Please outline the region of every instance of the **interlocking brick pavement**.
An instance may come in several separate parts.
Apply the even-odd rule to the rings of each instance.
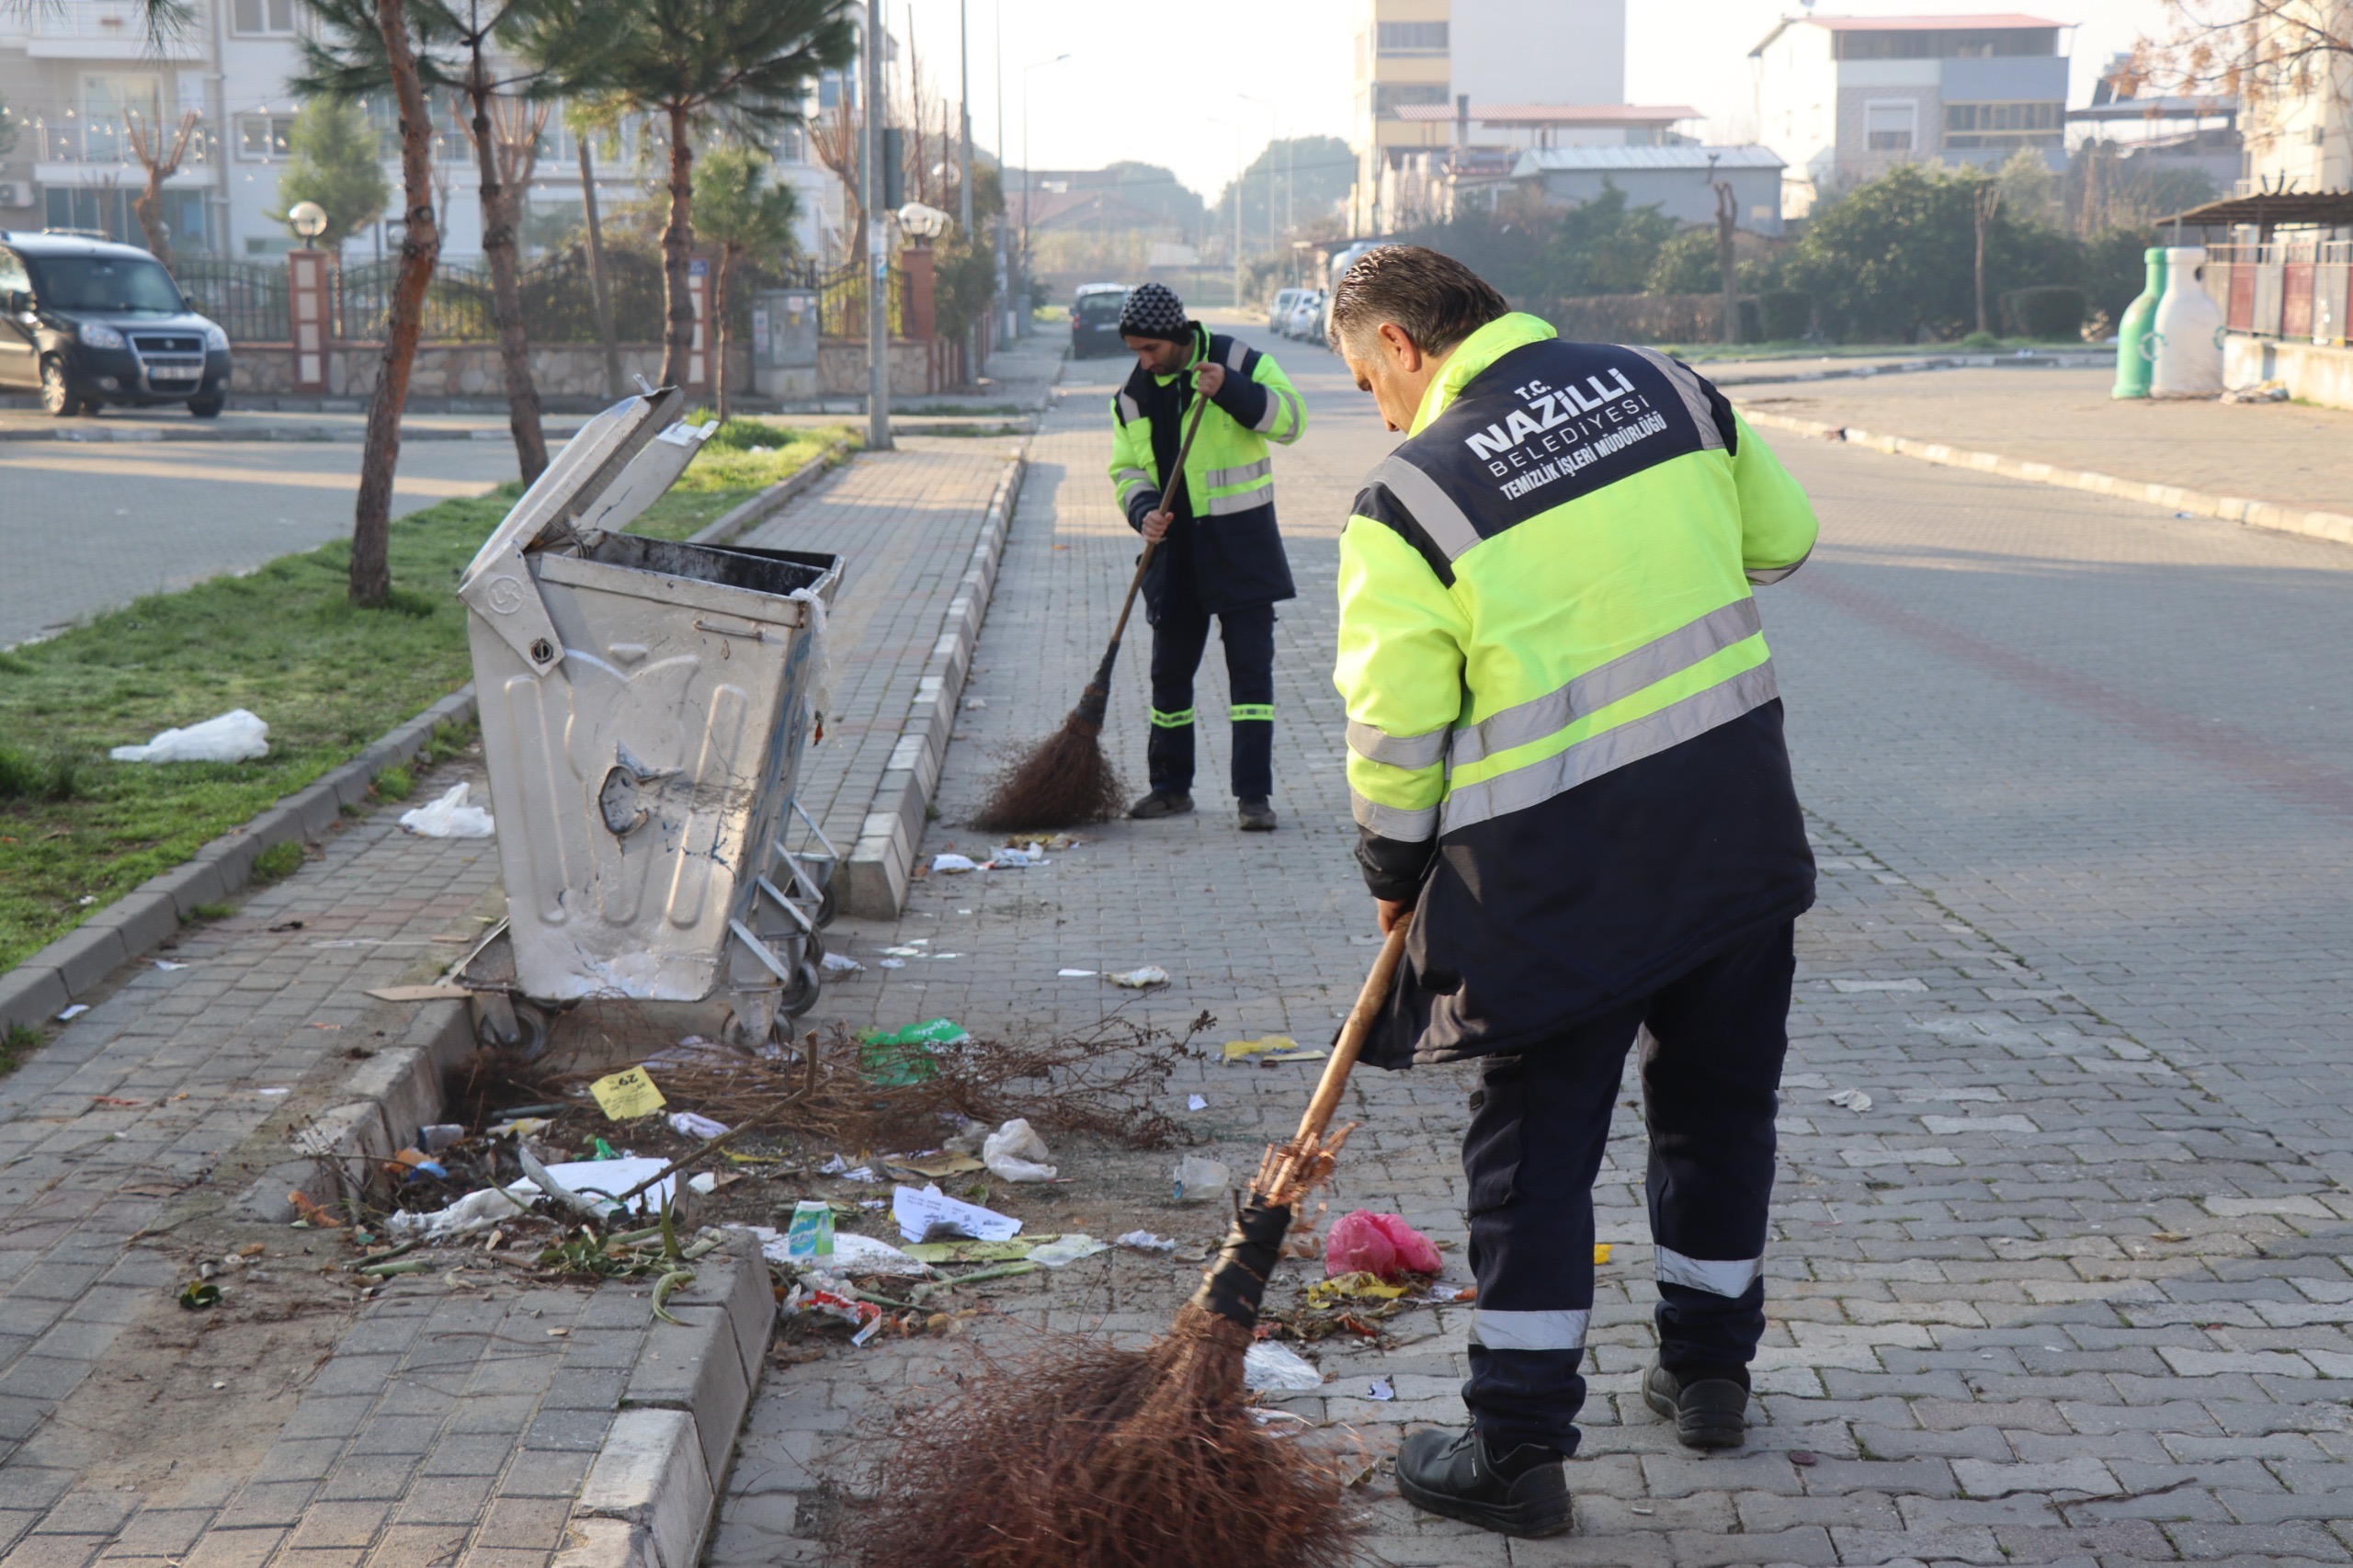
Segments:
[[[2337,938],[2344,922],[2343,706],[2327,690],[2343,552],[2093,498],[1784,441],[1825,517],[1824,544],[1804,574],[1764,597],[1822,873],[1822,903],[1802,924],[1764,1346],[1748,1449],[1711,1459],[1681,1450],[1635,1392],[1654,1340],[1634,1082],[1597,1192],[1606,1241],[1574,1535],[1513,1543],[1414,1513],[1378,1471],[1362,1488],[1379,1560],[1427,1564],[2345,1562],[2353,1554],[2353,1426],[2336,1380],[2353,1374],[2353,1202],[2334,1178],[2347,1107]],[[926,881],[899,923],[835,927],[869,971],[833,989],[819,1015],[897,1022],[943,1012],[980,1028],[1091,1021],[1108,1005],[1101,983],[1055,972],[1161,962],[1176,982],[1137,1006],[1165,1024],[1213,1010],[1222,1038],[1276,1028],[1320,1043],[1371,956],[1367,903],[1350,864],[1338,705],[1328,686],[1333,546],[1348,494],[1386,444],[1320,350],[1277,345],[1313,411],[1308,440],[1277,455],[1278,494],[1303,597],[1285,608],[1279,678],[1277,835],[1243,838],[1210,787],[1196,818],[1101,828],[1044,869]],[[1100,472],[1108,449],[1099,402],[1072,387],[1040,436],[970,690],[983,700],[949,760],[928,850],[985,843],[956,824],[981,799],[993,749],[1046,733],[1083,682],[1135,553]],[[836,1561],[820,1528],[877,1459],[876,1422],[943,1392],[971,1350],[892,1338],[772,1373],[755,1406],[709,1557],[714,1565]],[[1469,1073],[1360,1074],[1347,1114],[1360,1119],[1332,1202],[1395,1209],[1447,1244],[1461,1241],[1458,1143]],[[1326,1386],[1279,1402],[1380,1457],[1415,1423],[1459,1421],[1466,1313],[1441,1306],[1398,1319],[1392,1349],[1319,1346]],[[983,1347],[1021,1347],[1037,1328],[1147,1335],[1191,1287],[1189,1267],[1117,1252],[995,1290]],[[1217,1156],[1239,1166],[1295,1119],[1306,1076],[1200,1065],[1170,1087],[1211,1099]],[[1108,742],[1141,774],[1142,638],[1124,662]],[[917,939],[943,956],[872,968],[881,946]],[[1221,778],[1222,735],[1204,725],[1203,779]],[[1182,1214],[1154,1207],[1135,1221],[1166,1232]],[[1860,1112],[1828,1100],[1848,1087],[1871,1096]],[[1199,706],[1219,708],[1214,659]]]

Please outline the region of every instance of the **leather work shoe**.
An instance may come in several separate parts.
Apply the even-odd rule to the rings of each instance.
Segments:
[[[1472,1429],[1456,1432],[1432,1428],[1408,1436],[1395,1458],[1394,1468],[1401,1494],[1419,1508],[1513,1537],[1539,1537],[1561,1533],[1572,1524],[1572,1506],[1561,1454],[1531,1446],[1518,1447],[1500,1461],[1504,1471],[1516,1472],[1506,1481]]]
[[[1699,1449],[1737,1448],[1745,1441],[1745,1411],[1750,1391],[1732,1378],[1701,1378],[1684,1383],[1654,1359],[1643,1377],[1643,1392],[1645,1402],[1655,1413],[1675,1422],[1678,1439],[1686,1447]]]
[[[1126,814],[1132,820],[1152,820],[1192,812],[1194,806],[1189,792],[1168,793],[1156,790],[1140,798]]]
[[[1238,819],[1240,830],[1247,832],[1271,832],[1277,829],[1278,818],[1266,797],[1241,798],[1238,801]]]

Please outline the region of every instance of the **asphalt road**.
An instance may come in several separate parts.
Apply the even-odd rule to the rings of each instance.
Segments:
[[[345,536],[349,530],[361,448],[355,443],[211,442],[185,444],[0,440],[0,647],[44,636],[143,595],[177,588],[220,574],[250,570],[274,558]],[[402,452],[394,493],[395,513],[404,514],[449,497],[478,494],[516,474],[513,452],[499,441],[410,442]]]

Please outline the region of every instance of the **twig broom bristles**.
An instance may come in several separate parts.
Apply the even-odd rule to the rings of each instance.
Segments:
[[[1108,710],[1110,680],[1133,606],[1159,541],[1148,542],[1139,561],[1109,642],[1096,672],[1074,708],[1055,733],[1013,762],[999,778],[987,802],[972,820],[975,827],[995,833],[1060,828],[1108,820],[1123,806],[1119,776],[1102,751],[1099,739]],[[1185,464],[1209,400],[1198,394],[1162,505],[1172,511],[1184,482]]]
[[[1326,1138],[1332,1116],[1403,955],[1403,925],[1387,938],[1350,1014],[1295,1136],[1266,1154],[1244,1210],[1196,1294],[1177,1313],[1170,1332],[1142,1351],[1093,1347],[1072,1358],[973,1374],[949,1406],[926,1406],[905,1420],[881,1467],[879,1506],[855,1523],[862,1568],[1322,1568],[1344,1561],[1352,1530],[1336,1467],[1258,1426],[1245,1405],[1242,1366],[1267,1283],[1297,1204],[1329,1175],[1347,1129]]]

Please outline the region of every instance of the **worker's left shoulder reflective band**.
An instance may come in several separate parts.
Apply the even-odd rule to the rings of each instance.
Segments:
[[[1411,809],[1388,806],[1374,801],[1351,787],[1352,816],[1360,827],[1381,837],[1406,843],[1425,842],[1437,835],[1438,812],[1436,807]]]
[[[1662,1246],[1655,1248],[1655,1277],[1659,1282],[1681,1286],[1729,1299],[1743,1296],[1762,1274],[1763,1256],[1743,1260],[1698,1260]]]
[[[1539,804],[1604,774],[1664,751],[1733,720],[1779,697],[1770,658],[1734,676],[1653,712],[1576,742],[1564,749],[1483,780],[1450,790],[1443,806],[1444,831],[1451,832]]]
[[[1446,726],[1416,735],[1394,736],[1373,725],[1352,720],[1347,724],[1346,738],[1349,749],[1363,758],[1388,766],[1417,770],[1436,765],[1445,757],[1450,732]]]
[[[1769,568],[1748,568],[1745,573],[1748,582],[1756,585],[1768,585],[1779,582],[1798,571],[1811,558],[1812,546],[1795,562],[1784,566]]]
[[[1590,1309],[1566,1309],[1544,1311],[1501,1311],[1474,1307],[1472,1341],[1492,1350],[1579,1350],[1585,1346],[1591,1314]]]

